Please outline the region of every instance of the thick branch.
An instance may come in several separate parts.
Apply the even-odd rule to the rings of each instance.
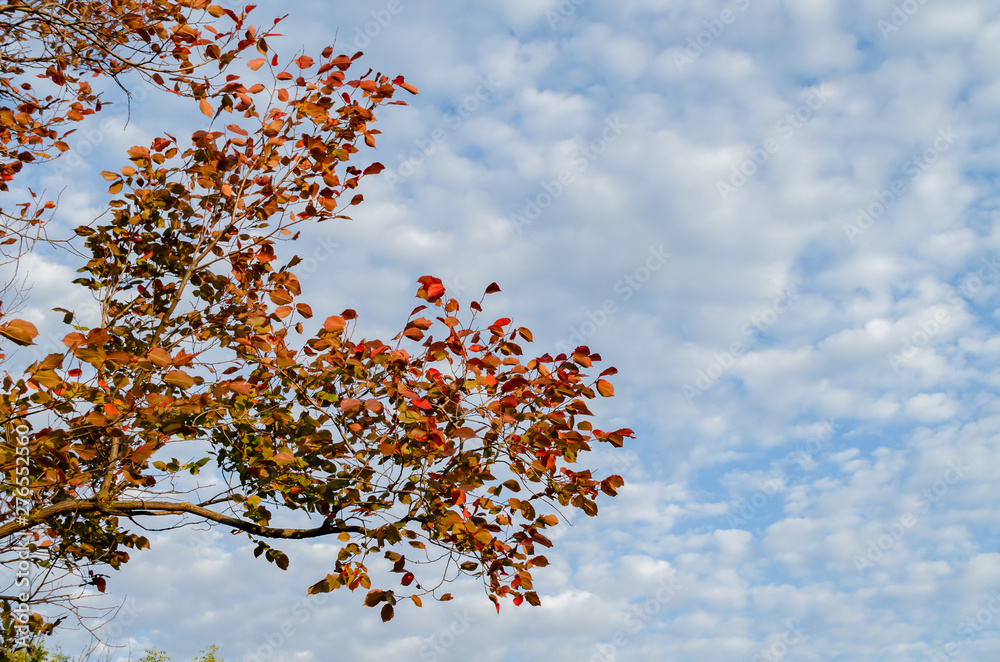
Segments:
[[[82,499],[65,501],[42,508],[30,514],[24,524],[17,521],[12,521],[0,527],[0,539],[29,528],[35,524],[45,522],[55,516],[69,512],[83,513],[97,512],[130,517],[147,515],[151,516],[187,513],[262,537],[284,539],[303,539],[319,537],[334,533],[344,532],[358,534],[365,534],[365,529],[357,526],[335,525],[328,519],[318,527],[311,529],[296,529],[269,527],[222,514],[195,504],[184,502],[147,501],[143,500],[113,501],[102,505],[95,499]]]

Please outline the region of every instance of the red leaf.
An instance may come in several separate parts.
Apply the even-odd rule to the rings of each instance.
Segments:
[[[501,289],[497,283],[493,281],[486,289],[485,293],[488,294],[496,293],[501,291]]]
[[[294,60],[293,60],[300,69],[305,69],[310,67],[315,63],[311,57],[304,55]]]
[[[431,276],[423,276],[417,280],[423,286],[418,290],[417,297],[433,302],[444,294],[445,289],[441,280]]]

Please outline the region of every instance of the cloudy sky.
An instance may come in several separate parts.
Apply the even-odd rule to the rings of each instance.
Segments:
[[[350,593],[305,599],[306,588],[330,570],[337,546],[324,542],[288,546],[290,571],[254,559],[247,539],[214,532],[159,536],[108,583],[123,610],[104,638],[136,653],[155,645],[183,662],[211,643],[232,661],[421,660],[850,661],[995,660],[1000,649],[1000,482],[999,376],[1000,246],[997,219],[1000,5],[984,0],[619,0],[491,0],[467,4],[406,0],[366,3],[261,0],[254,13],[260,23],[290,11],[273,49],[316,53],[336,37],[338,50],[366,52],[364,64],[414,83],[422,94],[381,112],[378,158],[388,170],[367,180],[354,222],[317,228],[299,254],[310,259],[302,279],[314,309],[356,308],[373,334],[393,335],[410,310],[418,276],[437,274],[461,300],[475,299],[492,280],[504,288],[487,309],[533,329],[537,354],[586,342],[619,370],[616,397],[599,403],[602,423],[638,433],[621,453],[593,453],[592,467],[627,479],[618,499],[601,499],[601,515],[566,528],[536,581],[543,607],[495,610],[475,582],[457,585],[454,601],[401,610],[388,625]],[[119,166],[126,148],[186,122],[151,96],[104,126],[76,137],[93,145],[81,162],[31,175],[49,191],[63,191],[57,223],[69,228],[99,215],[104,198],[99,171]],[[26,261],[35,289],[23,316],[56,329],[52,306],[74,301],[70,258],[40,254]],[[68,631],[58,640],[73,653],[87,638]]]

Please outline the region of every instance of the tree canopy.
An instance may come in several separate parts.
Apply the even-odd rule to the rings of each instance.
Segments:
[[[83,74],[112,77],[132,70],[190,101],[204,116],[205,127],[183,141],[168,132],[135,147],[102,174],[110,188],[109,215],[74,231],[86,261],[72,285],[100,306],[100,326],[83,327],[73,311],[59,309],[67,328],[57,336],[64,347],[2,376],[0,410],[7,438],[0,448],[0,561],[15,577],[1,595],[3,640],[9,647],[26,634],[49,633],[59,621],[44,604],[74,611],[82,590],[105,592],[109,575],[149,544],[142,527],[170,528],[198,521],[244,533],[256,545],[255,554],[285,570],[290,560],[281,547],[296,539],[325,538],[338,541],[339,551],[308,593],[363,589],[363,602],[389,620],[400,600],[451,599],[441,586],[461,575],[479,577],[498,611],[504,598],[538,605],[531,572],[548,564],[538,547],[552,547],[547,531],[559,524],[561,507],[596,515],[598,493],[615,495],[620,476],[595,476],[577,461],[596,441],[621,446],[631,430],[602,431],[590,423],[589,399],[612,396],[611,368],[592,374],[600,356],[584,346],[566,354],[525,356],[532,333],[505,317],[486,316],[484,299],[461,303],[433,275],[417,278],[417,304],[391,340],[358,338],[358,311],[315,311],[302,297],[294,250],[305,226],[342,219],[361,199],[359,181],[384,169],[377,161],[359,167],[361,143],[374,148],[376,112],[384,105],[401,104],[397,91],[418,92],[401,76],[349,73],[362,54],[338,54],[332,45],[315,56],[279,57],[243,14],[197,1],[28,3],[0,7],[5,62],[0,90],[0,168],[9,181],[26,165],[68,149],[65,128],[102,109]],[[54,202],[38,200],[19,215],[5,215],[6,240],[27,251]],[[3,312],[0,334],[8,348],[41,344],[36,325]],[[208,470],[216,477],[211,496],[192,499],[188,487]],[[25,77],[36,70],[56,89],[40,99]],[[371,558],[384,558],[388,574],[370,575]],[[39,572],[21,577],[18,566],[29,556]],[[295,513],[308,515],[310,527],[282,523]],[[223,81],[194,73],[212,65]]]

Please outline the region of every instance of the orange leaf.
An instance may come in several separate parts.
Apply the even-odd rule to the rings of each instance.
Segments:
[[[362,405],[361,401],[359,399],[349,398],[341,401],[339,407],[344,411],[350,411]]]
[[[611,383],[603,379],[599,379],[597,382],[597,388],[599,393],[604,397],[612,397],[614,394],[614,389]]]
[[[212,117],[214,110],[212,106],[206,99],[202,99],[199,104],[202,113],[208,117]]]
[[[324,329],[329,332],[336,332],[345,328],[346,323],[343,317],[337,316],[331,316],[326,319],[324,323]]]
[[[261,57],[250,60],[247,64],[250,69],[255,71],[261,68],[266,62],[266,58]]]
[[[38,334],[37,328],[31,323],[24,320],[16,319],[0,327],[0,334],[17,344],[23,346],[29,346],[33,344],[33,340]]]

